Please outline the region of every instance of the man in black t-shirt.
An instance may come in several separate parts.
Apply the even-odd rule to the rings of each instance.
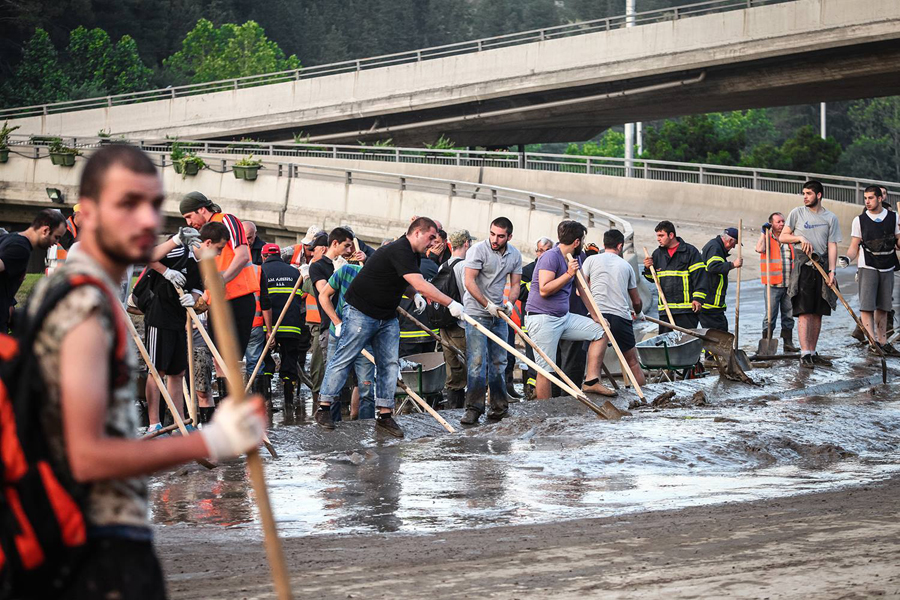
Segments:
[[[396,383],[399,372],[398,343],[400,330],[396,310],[403,295],[413,296],[419,292],[429,300],[447,306],[453,316],[459,318],[464,314],[462,305],[441,292],[423,278],[419,270],[419,256],[436,240],[438,228],[433,220],[421,216],[411,223],[405,236],[378,249],[366,262],[347,290],[340,329],[336,329],[337,347],[331,351],[320,393],[316,422],[325,429],[334,429],[331,407],[337,399],[355,360],[366,346],[371,344],[376,362],[376,429],[397,437],[403,437],[403,431],[392,418]]]
[[[64,216],[56,209],[43,209],[34,218],[29,228],[22,232],[7,234],[0,239],[0,332],[7,333],[13,308],[15,305],[15,296],[25,276],[33,248],[47,249],[57,243],[66,231]]]

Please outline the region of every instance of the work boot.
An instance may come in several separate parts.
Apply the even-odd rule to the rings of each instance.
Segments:
[[[480,417],[480,412],[473,408],[467,408],[464,416],[460,420],[461,425],[472,425],[477,424]]]
[[[508,416],[508,408],[502,408],[496,409],[492,408],[487,412],[486,417],[487,420],[497,422]]]
[[[591,394],[597,394],[603,396],[609,397],[613,397],[617,396],[617,392],[605,386],[598,381],[590,385],[585,384],[582,388],[583,392]]]
[[[882,350],[885,355],[889,356],[896,357],[900,356],[897,349],[890,343],[886,343],[881,346]]]
[[[294,383],[288,379],[284,379],[283,382],[284,397],[284,401],[285,409],[293,405],[294,397]]]
[[[506,379],[506,387],[507,395],[512,398],[518,400],[522,399],[522,395],[515,389],[512,375],[510,374]]]
[[[792,340],[792,330],[786,329],[781,329],[781,337],[783,341],[783,348],[785,353],[795,353],[800,351],[799,347],[794,346]]]
[[[857,325],[851,334],[851,336],[861,342],[867,342],[866,337],[861,328]]]
[[[392,413],[380,413],[376,416],[375,425],[376,431],[380,431],[397,438],[404,438],[404,433],[393,417]]]
[[[215,407],[199,407],[199,412],[198,417],[201,424],[206,424],[210,421],[215,410]]]
[[[330,431],[335,429],[335,424],[333,419],[330,405],[322,405],[320,404],[315,414],[315,420],[318,425],[324,429]]]
[[[801,356],[800,363],[800,368],[813,369],[816,367],[815,366],[812,355],[805,355]]]
[[[812,354],[812,360],[814,364],[829,367],[833,365],[832,361],[821,356],[817,352]]]
[[[463,408],[465,404],[465,390],[463,389],[456,390],[452,389],[447,389],[447,409],[454,409]]]
[[[227,379],[223,377],[216,377],[216,388],[218,396],[214,395],[214,401],[217,405],[219,401],[220,401],[227,397]]]

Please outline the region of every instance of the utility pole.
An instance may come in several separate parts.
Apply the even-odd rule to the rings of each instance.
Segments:
[[[826,103],[821,101],[820,106],[820,134],[822,139],[825,140],[827,136],[826,127]]]
[[[625,145],[625,177],[633,177],[634,141],[634,123],[626,123],[624,127]],[[634,26],[635,0],[626,0],[626,28],[630,28]]]

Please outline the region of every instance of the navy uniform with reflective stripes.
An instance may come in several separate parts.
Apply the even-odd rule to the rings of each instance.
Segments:
[[[299,368],[300,340],[304,325],[303,308],[304,304],[303,291],[298,288],[291,304],[275,335],[275,339],[281,359],[280,375],[282,379],[296,382],[299,378]],[[283,261],[279,254],[267,256],[263,262],[261,283],[266,286],[269,307],[263,305],[264,298],[261,293],[261,309],[272,308],[273,327],[289,298],[300,275],[299,271]],[[267,357],[267,371],[271,372],[273,365]]]
[[[706,265],[707,277],[707,297],[703,303],[699,318],[702,327],[728,331],[729,327],[727,318],[725,314],[729,271],[735,267],[732,262],[728,260],[728,252],[725,247],[721,236],[716,236],[705,245],[702,251],[702,256]]]
[[[706,302],[707,296],[707,277],[706,264],[699,251],[695,247],[676,236],[679,244],[674,254],[670,257],[666,248],[659,247],[654,251],[651,258],[670,309],[677,325],[688,328],[696,328],[699,321],[698,315],[692,311],[692,301]],[[660,298],[658,302],[659,320],[667,320],[665,309]],[[654,280],[649,269],[645,267],[642,274],[651,284]],[[660,326],[660,332],[672,331]]]

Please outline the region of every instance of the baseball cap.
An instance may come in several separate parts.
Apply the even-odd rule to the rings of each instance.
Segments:
[[[192,191],[185,195],[180,202],[179,206],[180,214],[183,215],[193,212],[202,208],[207,208],[213,212],[221,212],[221,208],[208,199],[205,195],[198,191]]]
[[[724,233],[729,236],[736,240],[739,238],[738,228],[729,227],[731,228],[725,228]]]
[[[457,248],[461,246],[468,241],[473,241],[477,239],[470,235],[468,230],[463,229],[456,231],[449,235],[449,242],[453,248]]]
[[[317,234],[316,234],[310,244],[312,248],[321,247],[328,247],[328,235],[325,231],[321,231]]]
[[[299,242],[304,245],[310,245],[314,240],[317,235],[323,231],[320,227],[316,226],[310,226],[305,237]]]
[[[274,254],[280,254],[280,247],[276,244],[272,243],[268,243],[263,246],[261,252],[263,255]]]

